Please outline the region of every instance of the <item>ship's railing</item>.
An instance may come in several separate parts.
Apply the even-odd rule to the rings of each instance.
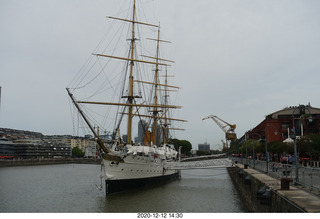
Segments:
[[[247,159],[245,158],[231,157],[232,161],[240,163],[254,169],[258,170],[271,176],[275,178],[289,177],[293,179],[294,183],[302,186],[308,189],[320,191],[320,167],[314,167],[298,165],[298,170],[295,169],[295,165],[285,164],[274,162],[268,162],[268,166],[266,161],[262,160]],[[296,172],[298,176],[296,178]]]
[[[232,162],[230,159],[226,158],[218,158],[220,159],[201,160],[197,161],[181,162],[167,162],[164,167],[165,169],[176,170],[196,169],[215,168],[227,167],[231,167],[232,166]]]

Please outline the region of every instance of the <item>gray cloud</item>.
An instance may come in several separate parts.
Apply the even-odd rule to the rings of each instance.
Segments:
[[[215,114],[229,122],[238,124],[236,131],[239,137],[265,118],[264,116],[285,106],[310,103],[316,107],[320,107],[320,103],[317,90],[319,78],[320,61],[320,20],[319,16],[320,2],[316,0],[263,0],[259,1],[249,0],[202,0],[198,1],[184,0],[138,1],[140,8],[138,12],[144,12],[140,18],[157,24],[160,20],[163,37],[173,42],[169,47],[169,57],[177,62],[172,68],[176,76],[174,81],[182,87],[177,99],[179,104],[185,107],[175,114],[190,121],[179,126],[187,130],[176,134],[176,137],[190,140],[194,148],[206,140],[213,146],[219,144],[224,135],[213,121],[202,122],[202,118],[210,114]],[[2,127],[39,131],[45,134],[72,134],[72,120],[70,116],[69,101],[65,89],[75,75],[83,65],[105,33],[108,22],[105,17],[109,15],[120,16],[126,12],[125,4],[130,1],[102,0],[87,1],[83,0],[57,1],[41,0],[3,0],[0,4],[0,85],[2,89],[0,123]]]

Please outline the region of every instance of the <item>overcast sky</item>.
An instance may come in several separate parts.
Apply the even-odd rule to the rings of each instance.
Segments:
[[[150,10],[147,15],[154,22],[161,22],[161,30],[165,37],[172,42],[170,56],[176,62],[172,68],[174,72],[176,84],[182,87],[177,100],[183,107],[177,115],[189,121],[179,126],[187,130],[175,134],[176,138],[189,140],[195,149],[199,143],[209,142],[213,149],[221,147],[221,139],[225,139],[222,130],[211,120],[201,120],[211,114],[237,125],[236,132],[239,137],[262,121],[266,115],[288,106],[310,103],[313,107],[320,107],[319,89],[320,69],[320,0],[152,0],[137,0]],[[2,89],[0,116],[0,127],[34,131],[46,134],[74,134],[68,97],[65,89],[98,44],[106,30],[106,16],[115,16],[126,0],[0,0],[0,85]]]

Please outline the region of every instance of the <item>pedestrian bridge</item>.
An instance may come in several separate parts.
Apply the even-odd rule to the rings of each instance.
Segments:
[[[178,170],[197,169],[217,168],[222,168],[231,167],[234,165],[233,164],[231,160],[227,158],[215,158],[217,159],[201,160],[192,161],[176,162],[171,162],[173,163],[168,162],[165,166],[164,168],[168,170]]]

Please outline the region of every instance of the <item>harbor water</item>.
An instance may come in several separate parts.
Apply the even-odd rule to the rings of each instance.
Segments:
[[[102,182],[103,190],[99,189],[101,182],[101,169],[100,165],[85,164],[61,164],[59,165],[27,166],[17,167],[6,167],[0,168],[0,213],[13,212],[20,213],[18,212],[35,213],[39,212],[52,213],[56,212],[65,213],[79,213],[83,212],[94,213],[104,213],[167,212],[198,213],[222,213],[247,212],[225,168],[213,169],[203,169],[185,170],[181,171],[181,178],[172,182],[150,188],[139,189],[112,195],[106,196],[104,180]]]

